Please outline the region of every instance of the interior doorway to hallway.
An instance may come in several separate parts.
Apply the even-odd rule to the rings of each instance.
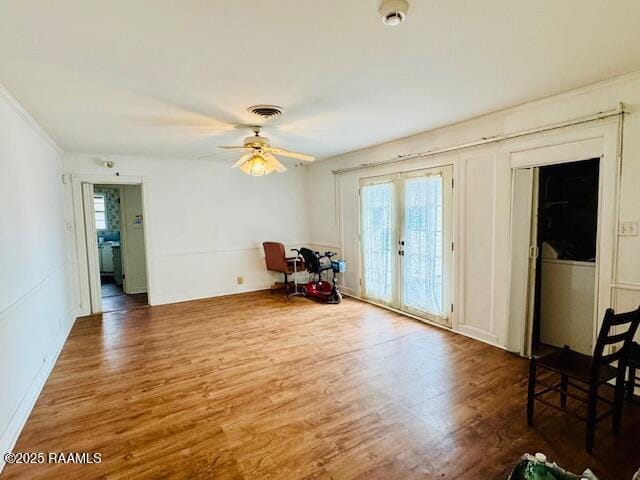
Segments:
[[[144,222],[141,185],[93,184],[83,182],[83,196],[88,252],[92,313],[131,309],[148,305]]]

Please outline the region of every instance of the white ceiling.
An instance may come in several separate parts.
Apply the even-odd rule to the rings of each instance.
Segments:
[[[278,145],[324,158],[425,130],[640,69],[640,1],[636,0],[410,0],[411,10],[406,22],[398,28],[384,27],[377,15],[378,0],[173,0],[95,0],[0,0],[0,80],[66,151],[72,152],[196,158],[217,151],[217,145],[238,144],[249,132],[234,125],[257,123],[244,109],[254,103],[273,103],[286,107],[285,115],[266,124],[265,133]]]

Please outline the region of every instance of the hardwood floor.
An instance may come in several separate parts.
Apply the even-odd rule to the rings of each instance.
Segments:
[[[535,426],[528,428],[525,417],[527,361],[495,348],[348,298],[339,305],[322,305],[298,297],[289,302],[281,296],[263,292],[111,313],[78,319],[14,451],[53,452],[101,452],[102,464],[8,465],[1,478],[51,479],[130,478],[263,478],[406,479],[503,479],[522,453],[539,451],[577,473],[589,465],[602,479],[629,480],[638,466],[639,407],[626,405],[622,437],[613,437],[608,421],[598,427],[594,457],[583,451],[584,425],[547,408],[537,408]]]
[[[121,310],[128,310],[148,306],[148,299],[146,293],[134,294],[125,294],[121,286],[116,285],[114,282],[103,279],[101,280],[102,312],[111,312]]]

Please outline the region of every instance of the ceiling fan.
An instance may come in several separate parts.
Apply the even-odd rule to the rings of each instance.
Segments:
[[[312,161],[316,158],[310,155],[293,152],[280,148],[271,146],[268,138],[260,136],[261,126],[254,126],[250,128],[254,132],[254,136],[250,136],[245,138],[242,146],[222,146],[218,148],[233,151],[244,152],[244,154],[231,168],[238,168],[246,174],[253,176],[261,176],[266,175],[274,171],[281,173],[288,169],[273,155],[289,157],[304,161]]]

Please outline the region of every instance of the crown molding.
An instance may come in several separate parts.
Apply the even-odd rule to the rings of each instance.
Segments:
[[[9,91],[5,86],[0,83],[0,96],[5,99],[8,105],[21,117],[29,124],[34,131],[52,147],[55,151],[61,155],[65,152],[42,127],[22,105]]]
[[[382,147],[416,139],[428,135],[447,132],[466,125],[473,125],[484,119],[497,118],[504,115],[515,114],[533,108],[542,106],[587,93],[608,88],[618,84],[640,80],[640,69],[627,73],[563,91],[540,97],[529,101],[490,111],[432,128],[420,132],[359,148],[325,158],[318,159],[311,163],[303,165],[304,167],[313,168],[319,164],[342,160],[378,147]]]

